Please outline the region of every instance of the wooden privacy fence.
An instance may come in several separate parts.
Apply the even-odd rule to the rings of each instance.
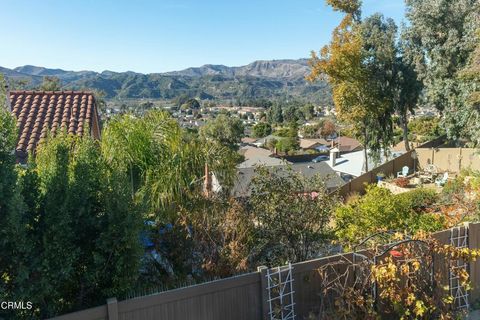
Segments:
[[[468,148],[426,148],[423,147],[416,149],[418,156],[418,163],[421,168],[423,168],[430,164],[435,165],[439,171],[447,171],[453,173],[458,173],[463,169],[470,168],[474,170],[480,170],[480,152],[478,149]]]
[[[243,275],[146,296],[118,302],[115,298],[108,300],[105,305],[57,317],[60,320],[164,320],[196,319],[201,320],[224,320],[303,319],[313,312],[319,313],[321,302],[327,298],[322,295],[322,277],[318,271],[321,267],[346,258],[351,258],[352,254],[348,253],[292,264],[291,268],[283,269],[260,267],[258,271]],[[441,243],[478,249],[480,245],[480,223],[474,223],[465,228],[450,229],[438,232],[433,235]],[[451,293],[463,297],[467,303],[474,303],[480,296],[480,261],[475,261],[465,266],[469,272],[473,288],[467,295],[460,290]],[[435,271],[441,270],[447,283],[452,280],[448,272],[448,262],[444,259],[435,259],[434,264]],[[271,317],[270,311],[274,304],[279,305],[278,301],[283,301],[279,304],[285,308],[284,318]],[[278,291],[267,290],[278,285],[283,289],[281,298]],[[292,305],[293,313],[289,313],[288,305]],[[453,281],[451,287],[455,289]]]
[[[445,137],[441,137],[425,143],[415,149],[410,151],[383,164],[358,177],[353,179],[335,191],[344,198],[353,193],[364,194],[365,192],[365,185],[375,183],[377,182],[377,174],[381,172],[387,176],[393,175],[396,176],[397,172],[400,172],[404,166],[408,166],[412,171],[415,166],[419,170],[427,161],[426,152],[423,150],[428,150],[430,155],[432,148],[436,148],[444,142]],[[417,154],[417,160],[412,159],[412,154],[415,150]],[[446,153],[442,151],[442,154],[438,155],[436,159],[440,159]],[[480,157],[477,165],[480,170]],[[445,149],[434,149],[437,150],[447,150]]]
[[[340,196],[345,197],[352,193],[356,193],[361,194],[365,193],[365,185],[378,182],[377,181],[376,175],[381,172],[387,176],[392,175],[396,175],[404,166],[408,166],[410,168],[414,168],[414,160],[412,157],[412,150],[404,154],[389,161],[373,169],[358,177],[351,180],[341,187],[336,191]]]

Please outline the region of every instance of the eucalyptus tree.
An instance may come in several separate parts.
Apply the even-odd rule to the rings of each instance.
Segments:
[[[401,53],[396,59],[394,71],[394,80],[392,92],[392,96],[394,109],[398,116],[400,125],[403,133],[403,139],[405,146],[405,150],[410,151],[409,134],[408,126],[409,122],[408,113],[413,114],[418,105],[423,86],[422,85],[421,81],[419,81],[413,65],[409,62],[404,53]]]
[[[411,60],[420,79],[425,87],[424,96],[427,104],[435,107],[443,113],[445,126],[449,137],[456,138],[463,136],[468,136],[468,132],[464,130],[469,123],[469,111],[465,91],[471,90],[459,80],[459,73],[467,64],[478,42],[475,32],[480,27],[480,3],[476,0],[406,0],[407,8],[406,16],[409,21],[408,27],[404,31],[402,37],[408,41],[411,45],[409,53]]]
[[[364,161],[368,172],[368,148],[374,155],[378,156],[381,149],[386,150],[393,141],[393,128],[392,115],[394,111],[394,105],[392,97],[393,87],[395,80],[394,69],[397,53],[395,40],[397,29],[392,19],[385,20],[380,14],[373,15],[362,22],[360,14],[360,2],[352,0],[332,0],[328,1],[335,10],[342,11],[345,15],[339,26],[334,30],[330,44],[322,48],[319,55],[313,52],[311,61],[312,71],[308,79],[312,81],[320,77],[326,77],[332,87],[334,103],[340,120],[348,123],[364,145]]]
[[[362,44],[363,64],[367,71],[368,76],[367,80],[371,88],[368,93],[371,97],[375,104],[375,108],[371,115],[370,124],[368,128],[370,140],[365,142],[365,146],[369,148],[373,154],[377,154],[382,150],[385,152],[393,142],[393,122],[392,117],[395,111],[395,107],[393,99],[393,93],[396,80],[395,68],[398,54],[396,42],[397,28],[393,20],[389,18],[385,19],[382,15],[377,13],[365,18],[359,26]]]
[[[465,102],[464,120],[466,125],[461,130],[461,134],[470,138],[474,146],[480,146],[480,30],[479,28],[476,35],[477,39],[477,48],[472,54],[468,64],[459,74],[459,80],[463,88],[464,88],[462,98]]]

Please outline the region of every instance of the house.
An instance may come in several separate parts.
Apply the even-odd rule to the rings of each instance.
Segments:
[[[247,168],[252,167],[258,165],[272,166],[283,165],[290,163],[289,162],[279,158],[273,157],[272,152],[266,149],[262,148],[249,146],[244,147],[240,148],[239,153],[243,156],[245,160],[236,167],[241,168]]]
[[[330,143],[324,139],[320,138],[321,139],[300,139],[300,148],[306,151],[306,150],[323,151],[328,151]]]
[[[82,136],[88,130],[92,137],[96,139],[100,139],[100,124],[96,102],[94,95],[90,92],[78,91],[13,91],[8,94],[10,109],[17,120],[17,126],[19,134],[15,151],[18,163],[26,163],[29,152],[34,154],[38,145],[46,138],[49,133],[54,134],[60,130],[62,130],[69,134]]]
[[[349,137],[343,136],[342,136],[335,138],[333,141],[335,146],[339,149],[340,153],[344,153],[358,151],[363,149],[363,147],[359,141],[355,139]]]
[[[356,177],[360,176],[366,172],[365,157],[363,150],[346,153],[339,156],[340,152],[338,148],[333,148],[335,149],[330,150],[330,161],[325,161],[332,169],[343,177]],[[390,156],[388,160],[381,152],[380,158],[375,161],[373,156],[370,155],[368,158],[368,169],[369,171],[394,158],[404,153],[402,152],[390,152]],[[370,154],[370,151],[367,152]]]
[[[290,168],[294,171],[300,173],[307,178],[311,178],[317,174],[325,180],[326,187],[329,191],[333,191],[344,184],[344,182],[324,161],[319,163],[308,163],[286,164],[269,167],[272,170],[279,170],[276,172],[285,172]],[[250,167],[242,167],[238,169],[236,179],[232,191],[232,195],[238,198],[251,196],[251,182],[255,175],[255,166]]]

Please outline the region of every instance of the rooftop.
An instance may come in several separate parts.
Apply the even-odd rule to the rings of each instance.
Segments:
[[[344,136],[340,136],[334,140],[334,142],[337,146],[341,153],[342,152],[351,152],[356,151],[362,149],[362,147],[361,143],[357,140],[356,139]]]
[[[335,171],[350,175],[357,177],[365,173],[365,169],[364,150],[347,153],[336,159],[336,164],[331,168]],[[386,162],[388,160],[381,156],[380,162],[376,163],[374,162],[371,156],[369,156],[368,161],[368,167],[369,171],[378,166]],[[403,153],[401,152],[395,152],[391,157],[396,157]],[[330,160],[325,162],[331,167]]]
[[[329,142],[324,139],[320,138],[321,139],[300,139],[300,148],[305,149],[315,148],[319,146],[329,146],[330,144]]]
[[[246,168],[253,167],[257,165],[275,166],[288,164],[289,162],[272,156],[272,152],[266,149],[258,147],[248,146],[240,148],[239,153],[245,157],[245,161],[241,163],[236,167],[241,168]]]
[[[311,178],[318,174],[325,179],[327,189],[332,190],[344,184],[344,181],[324,162],[314,163],[308,162],[310,163],[284,164],[270,168],[286,171],[290,166],[293,171],[301,173],[305,178]],[[242,197],[249,196],[251,192],[250,184],[255,174],[255,167],[243,167],[238,169],[238,175],[234,186],[232,192],[235,197]]]
[[[12,91],[10,94],[10,100],[11,110],[17,120],[17,127],[19,134],[16,149],[16,154],[20,161],[25,161],[28,152],[34,152],[38,144],[50,134],[54,134],[59,130],[63,130],[70,134],[83,135],[88,127],[96,139],[100,137],[97,111],[95,101],[93,94],[89,92],[77,91]]]

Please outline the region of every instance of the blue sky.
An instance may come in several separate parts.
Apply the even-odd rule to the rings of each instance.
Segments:
[[[0,66],[11,68],[27,64],[70,70],[119,71],[129,70],[143,73],[172,71],[205,64],[244,65],[256,60],[307,57],[312,49],[317,50],[329,41],[331,32],[341,19],[341,15],[333,11],[321,0],[122,0],[0,0],[1,11],[0,26],[2,33],[0,56]],[[363,15],[379,12],[395,19],[398,25],[402,20],[404,12],[404,0],[363,0]]]

